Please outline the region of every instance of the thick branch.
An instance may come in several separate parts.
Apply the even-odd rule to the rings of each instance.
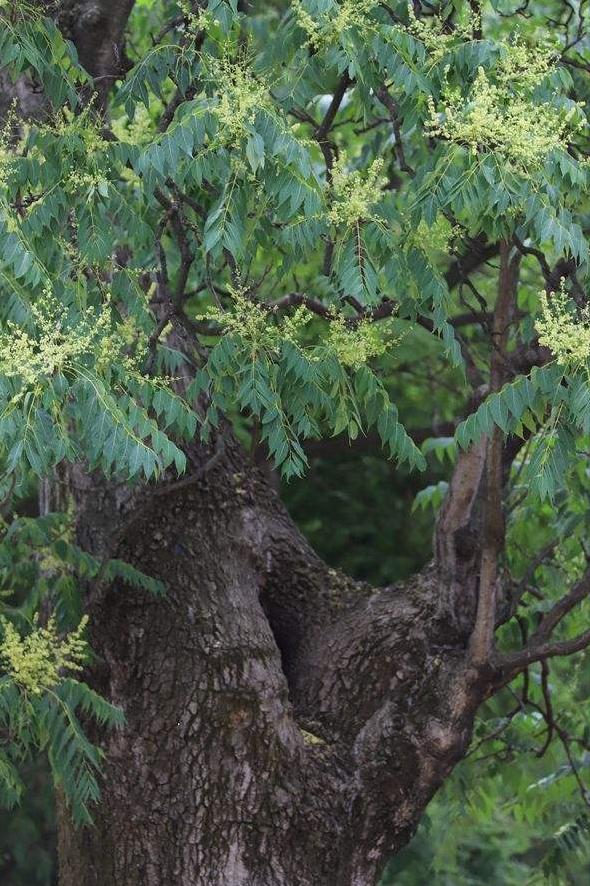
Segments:
[[[319,300],[299,292],[294,292],[286,295],[268,305],[269,309],[276,311],[290,307],[303,305],[311,312],[326,319],[334,319],[335,316],[333,312]]]
[[[489,660],[492,653],[497,601],[498,561],[504,541],[504,518],[502,506],[503,492],[503,437],[501,429],[495,426],[488,443],[486,465],[486,493],[482,553],[476,621],[470,640],[469,650],[471,661],[478,666]],[[511,319],[515,304],[520,260],[511,256],[511,244],[503,242],[500,249],[501,265],[497,299],[493,322],[490,388],[492,392],[501,389],[505,379],[505,355]]]

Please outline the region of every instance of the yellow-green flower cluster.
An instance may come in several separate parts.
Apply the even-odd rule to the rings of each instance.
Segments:
[[[185,18],[187,31],[196,37],[200,32],[208,30],[212,24],[218,24],[218,21],[213,19],[211,13],[204,9],[200,8],[196,11],[193,10],[191,3],[186,0],[181,0],[178,4]]]
[[[39,695],[59,684],[65,672],[80,671],[87,656],[87,642],[82,638],[89,619],[84,615],[76,630],[63,637],[59,636],[55,619],[50,617],[46,627],[35,627],[28,635],[22,637],[11,622],[0,615],[0,625],[3,635],[0,645],[0,662],[15,683],[25,691],[33,695]]]
[[[243,289],[231,288],[232,301],[231,310],[225,311],[214,307],[202,318],[216,321],[223,329],[225,334],[233,335],[248,344],[253,354],[266,350],[277,351],[284,340],[296,344],[304,328],[313,316],[304,306],[299,306],[292,315],[286,315],[280,318],[274,317],[268,308],[252,300]]]
[[[300,28],[307,34],[306,44],[317,50],[328,47],[337,43],[343,33],[352,28],[356,28],[366,34],[371,29],[370,14],[379,4],[379,0],[343,0],[338,4],[336,13],[333,9],[324,12],[316,19],[304,6],[302,0],[292,0],[292,7],[295,19]]]
[[[441,137],[455,143],[467,146],[473,154],[489,150],[501,156],[512,166],[523,174],[542,165],[551,151],[558,149],[566,150],[568,137],[585,123],[580,104],[573,105],[569,110],[559,109],[548,102],[536,103],[532,100],[532,93],[554,65],[550,49],[532,50],[518,43],[504,47],[505,53],[494,70],[488,74],[481,66],[467,95],[463,96],[460,90],[447,84],[443,90],[441,114],[437,109],[432,97],[428,97],[429,119],[426,127],[428,135]]]
[[[417,18],[412,3],[408,3],[407,7],[409,22],[407,26],[399,28],[410,34],[423,44],[432,63],[437,63],[454,46],[460,43],[471,39],[480,24],[481,18],[480,10],[469,7],[464,11],[464,21],[458,20],[452,30],[439,15],[430,15],[424,18]]]
[[[97,192],[103,196],[108,196],[108,190],[109,184],[107,179],[102,174],[94,172],[89,172],[82,170],[73,170],[64,181],[64,190],[69,194],[85,193],[89,201]]]
[[[439,253],[448,254],[453,241],[460,237],[462,232],[459,225],[452,225],[442,213],[439,213],[430,227],[423,218],[417,226],[409,228],[404,242],[406,249],[414,247],[421,250],[430,256],[434,257]]]
[[[22,134],[26,128],[18,118],[16,99],[5,114],[0,131],[0,192],[7,186],[9,176],[13,167],[15,154],[17,153],[19,146],[23,141]],[[22,137],[17,137],[20,132]]]
[[[76,319],[75,326],[69,324],[65,308],[53,297],[49,289],[45,289],[41,299],[30,308],[36,327],[35,335],[15,323],[8,324],[8,330],[0,335],[0,372],[7,377],[19,377],[26,387],[33,387],[56,374],[72,368],[78,359],[90,355],[97,371],[104,371],[112,362],[121,361],[130,369],[135,369],[145,346],[145,336],[136,330],[130,319],[114,326],[109,297],[107,297],[99,309],[87,308]],[[135,357],[129,357],[124,351],[133,339],[138,347]]]
[[[365,320],[355,326],[350,326],[343,315],[339,315],[330,321],[325,344],[335,355],[341,365],[353,369],[358,369],[365,364],[372,358],[382,356],[398,341],[391,336],[390,322],[375,323]]]
[[[135,144],[145,144],[151,141],[154,136],[156,129],[153,117],[157,110],[161,106],[161,102],[154,100],[150,106],[151,111],[148,111],[143,104],[136,106],[135,109],[133,120],[129,120],[126,113],[112,119],[111,125],[111,129],[119,141]]]
[[[12,158],[7,150],[5,145],[0,138],[0,191],[5,189],[7,185],[13,162]]]
[[[382,158],[377,158],[366,171],[347,171],[346,166],[347,158],[343,152],[333,167],[331,189],[333,201],[328,213],[328,217],[331,223],[337,226],[353,227],[363,220],[368,220],[371,216],[371,211],[374,206],[382,198],[382,172],[384,163]]]
[[[30,19],[39,18],[42,13],[40,11],[36,5],[20,0],[16,3],[15,0],[0,0],[0,10],[6,9],[10,12],[11,18],[15,19],[19,18],[26,19],[24,18]]]
[[[291,314],[278,318],[266,307],[250,299],[244,290],[232,289],[232,310],[211,309],[202,319],[213,320],[221,325],[225,334],[233,335],[248,344],[253,357],[264,351],[277,353],[285,340],[301,349],[304,331],[314,315],[304,306],[300,306]],[[328,320],[327,332],[322,337],[320,346],[315,345],[305,348],[310,360],[322,359],[327,348],[343,366],[358,369],[370,359],[385,354],[398,341],[392,335],[390,321],[375,323],[365,320],[355,325],[349,323],[344,315],[338,314]]]
[[[216,59],[208,57],[209,76],[215,86],[218,97],[217,103],[212,110],[218,121],[222,144],[234,145],[248,135],[247,127],[254,122],[257,110],[272,107],[267,85],[255,76],[245,62],[233,61],[227,57]]]
[[[502,53],[496,66],[497,76],[500,81],[510,85],[515,92],[529,93],[541,84],[543,80],[555,67],[560,55],[552,45],[539,45],[532,47],[517,39],[512,42],[502,44]]]
[[[76,114],[65,105],[46,123],[38,124],[39,130],[48,132],[55,136],[69,138],[77,137],[81,138],[88,155],[103,153],[107,143],[103,136],[98,119],[90,102],[81,113]]]
[[[590,358],[590,315],[587,310],[581,313],[570,308],[570,297],[565,289],[565,282],[562,278],[559,292],[550,293],[550,297],[544,292],[539,293],[541,314],[535,324],[540,344],[550,349],[555,356],[559,364],[572,366],[586,364]]]

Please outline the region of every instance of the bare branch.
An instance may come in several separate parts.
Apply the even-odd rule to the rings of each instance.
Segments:
[[[530,646],[517,652],[507,654],[496,658],[494,664],[501,668],[504,676],[510,679],[524,668],[535,662],[554,657],[563,657],[568,656],[587,648],[590,644],[590,629],[577,636],[568,640],[547,643],[536,646]]]
[[[544,617],[541,622],[540,626],[531,638],[531,645],[539,645],[548,640],[551,634],[555,628],[569,612],[590,595],[590,568],[588,568],[580,581],[576,583],[569,593],[560,599]]]

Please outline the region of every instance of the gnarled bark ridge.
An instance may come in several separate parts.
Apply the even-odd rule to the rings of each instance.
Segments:
[[[97,552],[105,552],[113,534],[121,539],[115,553],[166,583],[165,599],[148,599],[140,592],[120,587],[88,594],[93,644],[101,658],[91,677],[94,686],[125,709],[128,725],[119,733],[100,736],[106,752],[105,779],[95,828],[74,831],[64,810],[59,831],[62,886],[241,884],[251,886],[277,884],[374,884],[385,858],[408,840],[431,796],[464,753],[484,684],[467,666],[465,636],[456,630],[452,613],[441,611],[443,572],[433,566],[405,584],[376,590],[356,583],[323,565],[301,536],[273,490],[229,437],[222,458],[199,482],[156,497],[146,490],[122,507],[117,490],[86,476],[75,481],[81,542]],[[193,463],[209,455],[195,450]]]

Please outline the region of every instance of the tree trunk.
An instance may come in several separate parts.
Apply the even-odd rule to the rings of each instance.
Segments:
[[[119,732],[93,736],[106,750],[105,776],[94,828],[74,829],[64,806],[60,811],[59,846],[62,886],[212,886],[373,885],[386,858],[407,842],[431,796],[463,754],[469,740],[473,714],[485,688],[477,674],[470,677],[464,662],[465,638],[441,609],[440,579],[432,567],[403,586],[372,590],[325,567],[298,533],[270,485],[229,437],[222,457],[206,474],[207,452],[195,449],[192,459],[196,482],[132,492],[80,474],[74,481],[81,544],[103,555],[118,538],[116,554],[166,583],[166,597],[158,599],[128,588],[90,589],[88,596],[92,644],[100,659],[88,678],[91,684],[124,709],[128,725]]]

